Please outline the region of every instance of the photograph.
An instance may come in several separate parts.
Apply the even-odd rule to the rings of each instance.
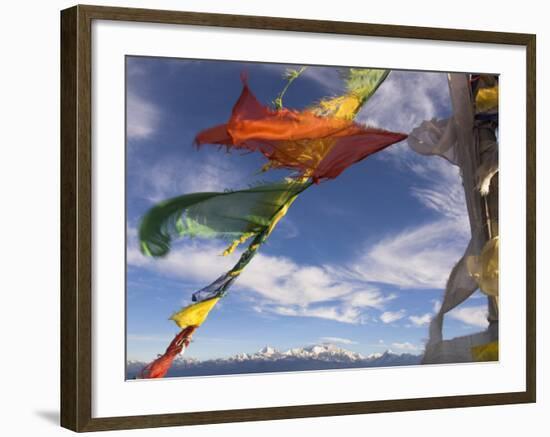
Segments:
[[[499,75],[491,72],[457,72],[329,65],[309,65],[125,55],[125,125],[126,345],[125,380],[366,369],[499,361],[499,206],[498,201]]]

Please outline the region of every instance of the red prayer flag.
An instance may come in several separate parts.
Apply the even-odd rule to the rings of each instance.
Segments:
[[[159,357],[154,361],[148,364],[140,373],[139,377],[145,379],[160,378],[164,377],[170,368],[175,357],[182,352],[184,346],[187,347],[190,342],[192,334],[196,330],[197,326],[188,326],[177,334],[168,347],[163,355]]]

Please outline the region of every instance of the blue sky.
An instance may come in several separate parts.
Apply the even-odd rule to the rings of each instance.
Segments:
[[[268,344],[281,350],[329,341],[366,355],[390,349],[396,352],[421,353],[429,322],[439,304],[448,272],[461,255],[469,239],[469,227],[458,170],[439,157],[422,157],[409,149],[405,140],[353,166],[337,178],[312,187],[299,197],[256,257],[197,332],[186,355],[200,359],[230,356],[242,352],[253,352]],[[226,121],[242,87],[239,75],[246,70],[252,90],[262,102],[269,104],[283,88],[285,65],[134,57],[127,57],[127,358],[149,361],[163,351],[179,328],[167,317],[190,301],[193,292],[208,284],[233,265],[239,255],[221,257],[225,242],[193,239],[176,243],[169,257],[155,261],[140,254],[135,231],[141,217],[155,202],[184,193],[244,188],[261,181],[278,180],[289,174],[281,170],[259,174],[264,158],[258,154],[227,153],[210,145],[197,150],[192,143],[198,131]],[[407,133],[425,119],[449,117],[451,110],[445,73],[393,71],[356,118],[358,122]],[[337,67],[309,67],[286,93],[284,106],[301,109],[324,96],[337,95],[343,87]],[[479,331],[485,326],[486,300],[478,293],[447,316],[444,332],[446,339]]]

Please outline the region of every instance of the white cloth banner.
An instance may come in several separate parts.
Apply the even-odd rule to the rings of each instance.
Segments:
[[[469,298],[479,286],[469,273],[466,264],[466,257],[479,254],[487,238],[484,213],[480,187],[490,184],[490,179],[498,170],[498,155],[496,151],[496,142],[483,144],[484,150],[480,150],[479,132],[474,125],[474,106],[468,75],[460,73],[449,74],[449,87],[453,110],[453,115],[450,119],[425,121],[411,132],[408,139],[409,146],[418,153],[425,155],[437,155],[460,167],[471,230],[471,239],[463,255],[451,271],[447,282],[442,305],[430,324],[429,337],[424,358],[425,363],[471,360],[470,342],[455,342],[454,347],[459,348],[450,355],[444,352],[448,349],[443,343],[443,325],[444,315]],[[486,335],[471,336],[478,341],[487,341]]]

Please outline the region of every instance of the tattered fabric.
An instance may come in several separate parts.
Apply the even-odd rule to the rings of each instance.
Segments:
[[[164,377],[170,368],[175,357],[183,351],[183,348],[188,346],[191,340],[191,337],[197,326],[190,326],[177,334],[168,347],[163,355],[160,356],[155,360],[147,365],[140,373],[139,378],[144,379],[160,378]]]
[[[322,179],[335,178],[349,166],[390,145],[405,139],[407,135],[362,126],[348,119],[334,116],[319,116],[311,110],[297,111],[287,109],[273,110],[261,104],[251,92],[245,81],[242,92],[234,108],[228,123],[200,132],[195,139],[196,145],[217,144],[233,148],[261,152],[270,162],[271,167],[294,169],[304,176],[310,177],[316,182]]]
[[[258,186],[249,189],[225,192],[211,192],[188,194],[163,201],[149,210],[142,219],[139,230],[141,249],[145,255],[157,257],[166,255],[169,251],[172,239],[186,237],[221,238],[241,241],[242,235],[251,236],[259,233],[270,226],[273,218],[277,213],[289,200],[309,186],[309,182],[287,181]]]
[[[489,343],[477,346],[471,347],[472,356],[473,360],[477,362],[499,361],[499,341],[494,341]]]
[[[470,274],[467,267],[467,257],[479,255],[486,240],[484,227],[485,219],[481,207],[482,203],[476,175],[481,164],[477,137],[478,133],[474,128],[474,104],[466,74],[453,73],[449,75],[449,87],[453,108],[453,117],[448,120],[425,122],[411,133],[408,144],[415,150],[425,155],[433,154],[442,156],[461,168],[461,173],[472,236],[464,254],[453,268],[447,282],[441,307],[430,323],[429,338],[423,360],[424,363],[437,362],[443,343],[442,332],[444,315],[463,302],[478,288],[478,284]],[[459,361],[472,359],[469,350],[464,348]],[[454,360],[460,358],[455,355]]]
[[[479,256],[471,256],[467,257],[466,261],[469,274],[475,279],[478,284],[481,291],[490,296],[499,296],[499,237],[497,236],[487,242],[484,246]]]

